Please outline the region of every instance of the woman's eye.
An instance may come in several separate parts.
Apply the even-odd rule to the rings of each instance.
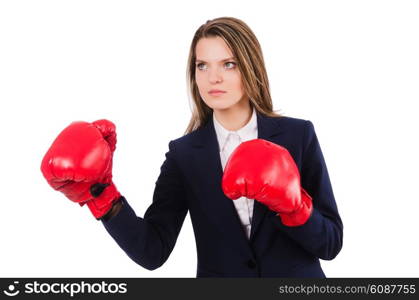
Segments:
[[[202,70],[206,69],[206,65],[203,63],[199,63],[195,66],[200,70]]]
[[[234,62],[226,62],[225,65],[227,69],[233,69],[236,65],[236,63]]]
[[[235,68],[236,64],[235,62],[226,62],[224,65],[225,68],[227,69],[231,69]],[[208,68],[208,66],[204,63],[200,63],[196,64],[196,67],[200,70],[207,70]]]

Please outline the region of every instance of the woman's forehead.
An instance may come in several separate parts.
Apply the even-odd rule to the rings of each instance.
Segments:
[[[196,60],[204,61],[209,62],[207,61],[221,62],[228,59],[235,58],[232,52],[224,40],[219,37],[212,37],[210,38],[201,38],[198,42],[195,49],[196,55]]]

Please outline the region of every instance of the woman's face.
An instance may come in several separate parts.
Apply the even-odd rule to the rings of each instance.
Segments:
[[[213,37],[209,38],[201,38],[198,42],[195,49],[196,58],[195,75],[197,86],[202,99],[208,106],[214,110],[224,110],[233,108],[241,104],[245,100],[242,84],[241,75],[237,66],[236,60],[225,42],[219,37]]]

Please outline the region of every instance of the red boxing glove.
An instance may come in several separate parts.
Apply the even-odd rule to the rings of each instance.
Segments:
[[[277,212],[280,217],[283,224],[287,226],[296,226],[303,225],[308,219],[312,212],[312,199],[304,189],[300,185],[300,177],[298,169],[293,159],[286,148],[262,139],[255,139],[240,144],[231,155],[226,165],[222,181],[222,187],[224,192],[227,197],[233,200],[237,199],[242,196],[259,201],[265,205],[271,210]]]
[[[112,163],[113,153],[116,147],[116,138],[115,125],[111,122],[107,120],[99,120],[92,123],[84,122],[80,121],[72,123],[62,131],[54,141],[42,160],[41,171],[51,187],[65,194],[66,197],[82,206],[86,203],[94,216],[98,219],[105,215],[112,207],[113,203],[121,196],[112,181]]]

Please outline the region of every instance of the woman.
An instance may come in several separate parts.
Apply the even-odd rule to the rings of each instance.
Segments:
[[[153,201],[143,218],[137,217],[126,199],[120,194],[112,180],[112,157],[116,142],[115,125],[103,119],[92,123],[81,122],[73,123],[58,136],[44,158],[41,168],[50,185],[81,205],[87,204],[94,216],[102,221],[106,229],[119,245],[136,263],[150,270],[160,267],[168,258],[174,246],[186,215],[189,210],[196,240],[198,261],[197,277],[325,277],[318,259],[331,260],[338,254],[342,246],[343,227],[337,209],[324,159],[312,123],[304,120],[282,116],[273,112],[268,80],[259,43],[250,28],[241,20],[225,17],[208,21],[197,30],[191,44],[188,65],[188,79],[194,106],[191,120],[184,136],[170,142],[168,151],[155,187]],[[74,144],[76,137],[80,143]]]

